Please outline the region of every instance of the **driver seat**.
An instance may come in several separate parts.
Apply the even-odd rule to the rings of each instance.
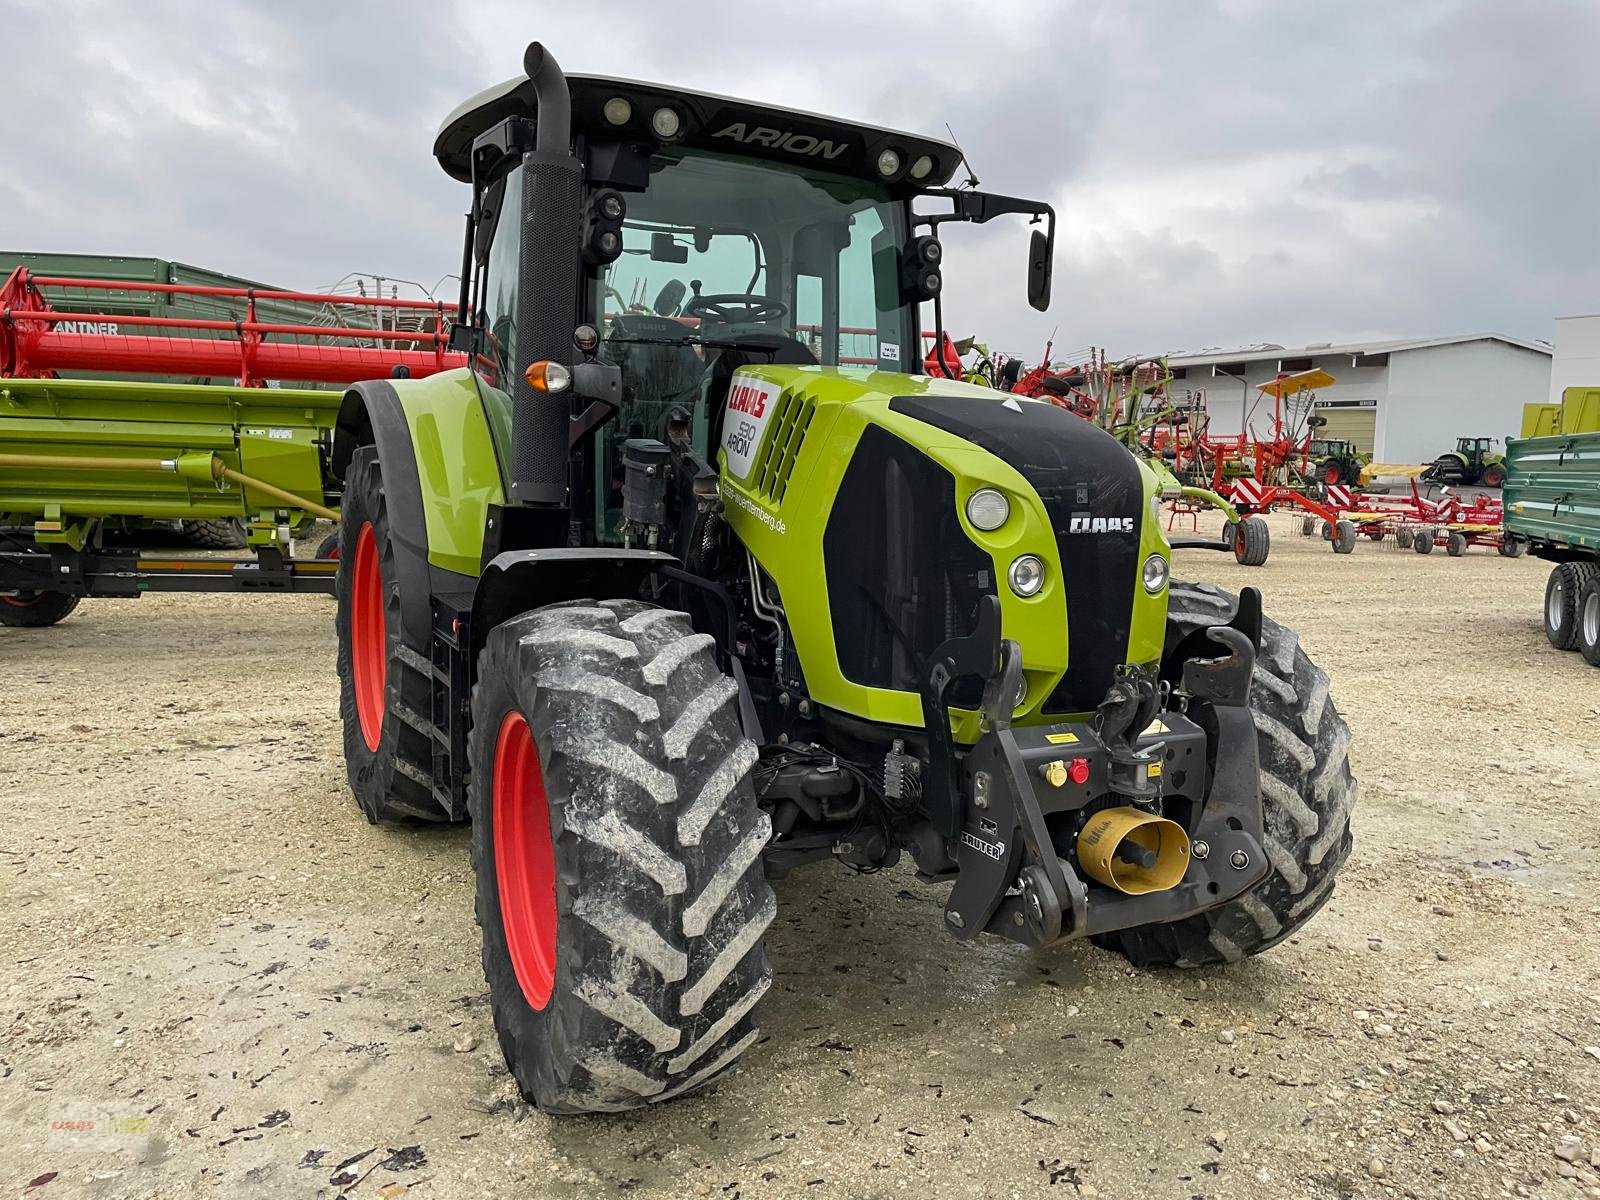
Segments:
[[[624,387],[621,423],[627,435],[662,439],[667,413],[678,404],[691,404],[699,392],[705,366],[693,346],[646,344],[618,340],[608,357],[621,368]],[[612,317],[607,337],[676,340],[693,334],[680,322],[666,317],[643,314],[625,314]]]

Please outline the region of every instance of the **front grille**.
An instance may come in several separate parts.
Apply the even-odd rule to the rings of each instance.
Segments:
[[[782,394],[763,448],[753,468],[752,477],[756,490],[773,503],[781,503],[793,468],[815,410],[812,398],[804,389],[794,388]]]
[[[1012,405],[999,397],[941,396],[895,398],[889,407],[982,447],[1018,470],[1041,497],[1055,536],[1063,574],[1068,647],[1068,668],[1044,704],[1044,711],[1053,714],[1089,712],[1100,703],[1126,656],[1135,590],[1139,585],[1139,538],[1145,516],[1141,478],[1134,456],[1101,429],[1053,404],[1018,400]],[[1131,531],[1095,532],[1094,521],[1131,521]],[[1084,519],[1075,533],[1073,517]]]
[[[918,450],[877,425],[865,430],[847,467],[825,530],[823,544],[827,594],[840,673],[854,684],[903,691],[919,692],[933,651],[947,639],[972,633],[980,596],[996,594],[991,556],[972,543],[958,521],[953,475]],[[948,701],[955,707],[972,707],[981,692],[981,681],[964,681],[953,688]]]

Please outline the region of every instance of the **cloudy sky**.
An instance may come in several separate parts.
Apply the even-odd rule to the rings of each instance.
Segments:
[[[433,284],[457,267],[465,189],[445,178],[428,153],[440,119],[461,99],[518,71],[526,42],[545,40],[568,70],[668,81],[937,134],[949,122],[988,189],[1049,199],[1061,214],[1054,307],[1040,316],[1024,302],[1025,235],[1021,224],[947,231],[947,323],[1012,351],[1035,354],[1054,329],[1058,351],[1098,344],[1116,355],[1205,346],[1494,331],[1547,339],[1554,315],[1600,310],[1599,2],[1582,0],[1123,0],[760,4],[699,0],[695,4],[293,0],[254,3],[0,1],[0,41],[7,49],[0,248],[170,257],[293,287],[320,287],[353,270]]]

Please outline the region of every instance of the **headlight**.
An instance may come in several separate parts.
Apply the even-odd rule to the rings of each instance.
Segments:
[[[1157,594],[1167,585],[1169,573],[1169,564],[1161,554],[1153,554],[1144,561],[1142,571],[1143,585],[1150,594]]]
[[[678,113],[672,108],[663,106],[654,111],[651,118],[651,127],[658,136],[665,140],[671,140],[677,137],[681,129],[681,119]]]
[[[1041,559],[1033,555],[1023,555],[1014,560],[1008,571],[1008,580],[1012,589],[1018,596],[1026,598],[1036,595],[1042,587],[1045,574],[1045,567]]]
[[[610,124],[617,126],[627,125],[632,116],[632,104],[624,97],[613,97],[605,102],[602,112],[605,118]]]
[[[924,155],[917,158],[910,169],[910,174],[913,179],[921,180],[927,177],[933,172],[934,162],[930,156]]]
[[[894,149],[884,149],[878,157],[876,165],[880,175],[887,177],[892,176],[900,169],[901,161],[899,154]]]
[[[973,492],[966,503],[966,514],[970,523],[977,529],[987,532],[999,529],[1009,517],[1009,500],[1000,492],[990,487]]]

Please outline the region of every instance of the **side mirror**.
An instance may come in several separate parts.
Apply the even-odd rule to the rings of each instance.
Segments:
[[[652,261],[683,264],[687,262],[689,255],[688,248],[678,243],[671,233],[657,232],[651,235],[650,257]]]
[[[1049,240],[1043,230],[1034,229],[1030,241],[1027,289],[1028,303],[1039,312],[1047,310],[1051,301],[1052,269],[1053,265]]]
[[[476,351],[478,340],[478,329],[470,323],[457,322],[451,325],[448,337],[448,349],[457,352],[471,354]]]

